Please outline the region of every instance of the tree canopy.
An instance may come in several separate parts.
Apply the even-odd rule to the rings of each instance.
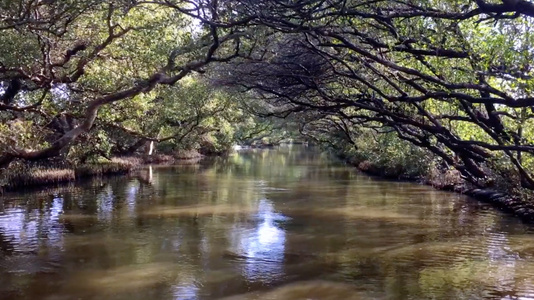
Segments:
[[[532,157],[533,120],[532,37],[531,33],[533,4],[527,1],[509,1],[492,3],[481,1],[462,3],[455,1],[303,1],[266,1],[261,6],[248,2],[254,15],[260,15],[257,22],[269,28],[269,36],[249,58],[234,61],[232,68],[237,71],[232,78],[226,78],[226,83],[252,90],[269,104],[264,113],[282,116],[301,114],[302,130],[333,140],[332,129],[349,144],[354,145],[353,136],[360,134],[362,129],[368,129],[378,134],[394,132],[401,139],[428,150],[445,164],[458,169],[465,178],[482,185],[489,172],[487,168],[495,162],[516,172],[523,187],[534,188]]]
[[[357,139],[393,136],[433,155],[440,164],[457,169],[464,178],[478,185],[488,184],[488,175],[497,172],[512,174],[524,188],[534,189],[534,99],[532,18],[534,14],[534,3],[525,0],[487,1],[448,1],[273,0],[257,1],[253,0],[55,1],[0,1],[0,37],[4,46],[0,49],[0,112],[1,166],[16,159],[37,160],[74,151],[81,141],[88,141],[108,151],[124,152],[143,141],[174,141],[178,145],[188,136],[225,133],[246,136],[245,130],[230,124],[247,124],[248,111],[262,117],[281,117],[294,124],[301,134],[335,148],[358,148]],[[252,121],[249,132],[266,131]]]
[[[195,88],[179,82],[201,72],[208,63],[228,61],[240,51],[241,31],[233,29],[235,20],[217,5],[217,1],[202,3],[186,1],[148,1],[144,2],[124,1],[43,1],[21,0],[1,2],[0,32],[3,45],[0,56],[0,81],[2,85],[0,104],[2,155],[0,165],[7,165],[14,159],[37,160],[56,156],[68,150],[85,135],[85,140],[97,136],[98,129],[114,128],[135,136],[152,135],[146,138],[153,140],[165,140],[181,136],[168,127],[188,128],[193,124],[199,125],[205,116],[214,114],[213,108],[204,108],[207,95],[199,95],[202,99],[190,106],[192,100],[174,101],[175,97],[186,96],[175,91],[185,89],[194,94]],[[177,120],[182,112],[188,114],[181,120]]]

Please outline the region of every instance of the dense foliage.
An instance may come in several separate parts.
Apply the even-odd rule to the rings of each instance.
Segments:
[[[300,121],[302,131],[335,148],[358,150],[358,144],[374,143],[373,137],[379,140],[390,140],[392,132],[399,139],[426,150],[438,166],[446,169],[455,167],[466,180],[480,186],[494,185],[494,175],[498,174],[529,189],[534,189],[533,109],[532,24],[534,5],[528,1],[473,1],[465,3],[454,1],[300,1],[292,2],[271,0],[260,5],[245,1],[248,13],[262,17],[257,21],[268,28],[268,35],[249,57],[233,61],[234,76],[226,79],[227,84],[252,90],[268,104],[262,113],[286,117],[290,115]],[[395,142],[386,146],[402,155],[411,153],[406,143]],[[376,147],[377,155],[384,155],[386,148]]]
[[[229,124],[241,114],[229,94],[212,90],[201,76],[205,67],[212,62],[225,62],[238,54],[243,33],[234,27],[239,23],[217,6],[217,1],[195,4],[189,1],[148,1],[144,2],[87,0],[57,1],[10,0],[0,2],[0,89],[0,165],[7,166],[15,159],[38,160],[61,156],[83,161],[95,156],[107,156],[115,154],[131,154],[149,142],[167,143],[166,148],[192,146],[200,140],[212,140],[214,148],[222,148],[232,134]]]
[[[1,165],[6,166],[15,159],[35,160],[68,154],[78,159],[90,156],[131,153],[151,141],[170,151],[183,148],[210,146],[215,153],[238,141],[266,138],[271,133],[299,132],[310,139],[352,155],[373,158],[372,153],[391,153],[389,161],[405,161],[404,166],[412,165],[456,169],[463,178],[480,187],[494,184],[496,174],[516,182],[518,186],[534,190],[534,99],[532,18],[534,14],[534,3],[524,0],[426,1],[292,0],[246,0],[60,1],[0,1],[0,73],[1,91],[0,115]],[[401,172],[414,174],[427,172],[422,168],[409,168]],[[273,121],[272,117],[282,117],[283,121]]]

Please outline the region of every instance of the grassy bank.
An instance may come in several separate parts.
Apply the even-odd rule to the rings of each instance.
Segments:
[[[517,175],[505,169],[497,169],[488,165],[486,170],[488,174],[486,180],[479,185],[475,185],[464,180],[458,171],[450,167],[445,166],[440,160],[431,154],[409,144],[396,140],[383,140],[363,143],[358,147],[350,147],[338,149],[334,154],[368,175],[395,180],[404,180],[418,182],[422,184],[430,185],[437,189],[458,192],[474,198],[480,201],[488,203],[501,210],[514,215],[527,222],[534,222],[534,205],[532,192],[522,188],[518,183]]]
[[[10,165],[9,168],[0,171],[0,192],[11,191],[25,187],[48,186],[63,183],[73,182],[82,178],[95,177],[107,175],[116,175],[127,174],[147,164],[172,164],[178,161],[197,161],[203,157],[198,151],[191,150],[178,152],[173,155],[159,154],[148,156],[142,156],[114,157],[109,160],[101,160],[97,162],[82,164],[71,164],[64,160],[42,161],[44,162],[34,163],[18,161]]]
[[[143,159],[135,157],[117,157],[110,160],[112,161],[106,161],[80,165],[72,165],[65,162],[43,162],[38,164],[32,163],[18,162],[14,163],[7,169],[2,170],[0,176],[0,191],[9,191],[25,187],[45,185],[51,185],[61,183],[72,182],[84,178],[97,176],[121,174],[126,174],[139,167],[144,163]]]
[[[379,154],[375,156],[378,160],[360,160],[353,157],[348,157],[345,155],[340,155],[340,157],[366,174],[383,178],[394,180],[403,180],[422,183],[433,186],[437,189],[443,190],[454,191],[462,193],[468,189],[475,188],[471,184],[462,179],[458,171],[453,169],[438,168],[432,163],[423,159],[415,162],[411,161],[400,160],[396,157],[389,159],[383,157]]]
[[[457,170],[445,170],[432,167],[427,168],[426,172],[418,174],[411,173],[407,173],[409,166],[400,166],[398,161],[390,160],[390,166],[385,167],[381,164],[375,164],[368,160],[360,161],[355,160],[342,155],[341,157],[354,166],[366,174],[390,179],[414,181],[423,184],[429,185],[437,189],[457,192],[469,196],[482,202],[488,203],[497,208],[503,211],[513,215],[528,223],[534,223],[534,204],[531,200],[530,193],[524,192],[509,192],[514,190],[498,188],[499,187],[476,187],[462,179]]]

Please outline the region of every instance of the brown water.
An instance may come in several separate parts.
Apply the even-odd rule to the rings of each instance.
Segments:
[[[143,171],[135,178],[117,178],[78,185],[69,188],[4,196],[0,204],[0,299],[126,299],[130,300],[169,299],[425,299],[534,299],[534,230],[499,212],[460,195],[438,191],[416,184],[374,180],[320,153],[300,148],[282,148],[237,154],[227,158],[189,166],[155,167]]]

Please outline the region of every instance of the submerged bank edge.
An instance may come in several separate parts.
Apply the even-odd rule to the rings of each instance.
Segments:
[[[442,184],[437,184],[433,181],[426,178],[406,176],[391,176],[380,171],[376,168],[363,168],[358,164],[352,163],[348,157],[338,156],[343,161],[359,170],[359,171],[368,175],[389,180],[398,180],[410,182],[415,182],[429,186],[437,190],[448,191],[468,196],[478,201],[492,205],[493,207],[518,218],[524,222],[534,224],[534,204],[515,196],[496,190],[488,188],[479,188],[469,187],[466,183]]]

